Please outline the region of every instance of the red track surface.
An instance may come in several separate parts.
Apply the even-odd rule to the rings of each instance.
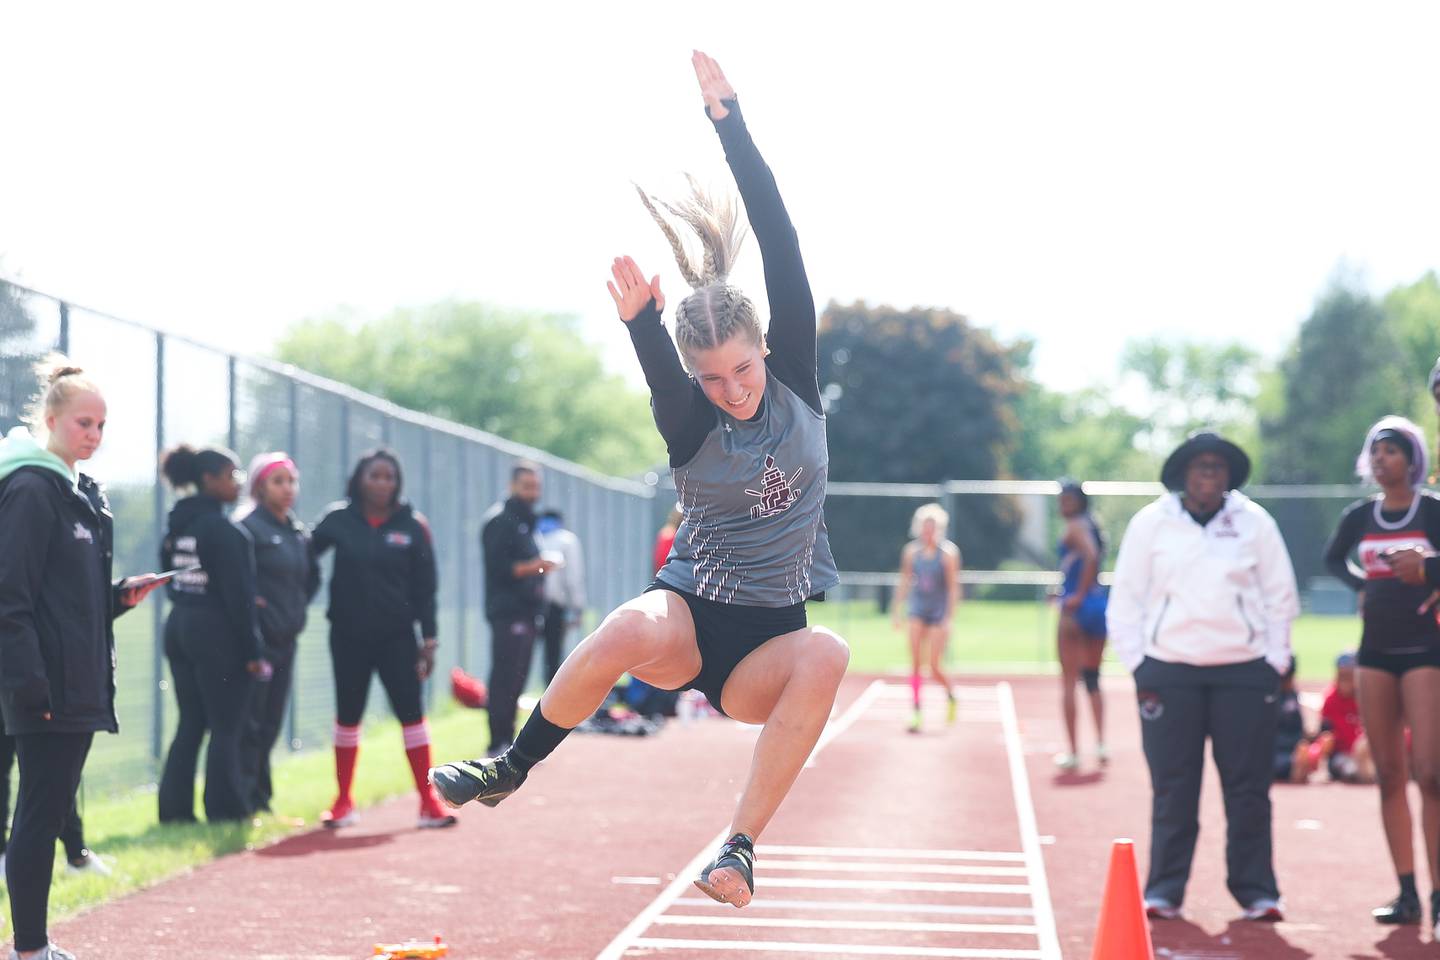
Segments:
[[[170,957],[359,960],[376,941],[444,934],[454,958],[596,958],[724,828],[746,771],[754,731],[725,721],[703,721],[644,739],[575,736],[516,795],[494,810],[467,808],[458,829],[416,832],[409,798],[368,811],[362,825],[336,834],[318,831],[221,861],[56,926],[51,935],[85,960]],[[1026,861],[1005,736],[1005,699],[989,679],[968,684],[960,724],[947,730],[936,712],[920,737],[904,733],[906,691],[887,689],[819,754],[764,837],[760,860],[756,903],[743,911],[712,904],[684,885],[615,949],[663,960],[718,957],[893,956],[1043,957],[1044,899],[1024,892],[1041,871]],[[1369,923],[1368,909],[1389,896],[1392,885],[1373,789],[1318,784],[1274,789],[1277,865],[1291,921],[1277,926],[1241,925],[1223,883],[1223,817],[1214,778],[1206,785],[1201,844],[1186,904],[1187,921],[1156,926],[1157,953],[1172,960],[1188,958],[1397,958],[1435,955],[1414,927],[1393,933]],[[1107,772],[1055,777],[1049,758],[1061,740],[1053,678],[1012,680],[1049,893],[1065,958],[1087,959],[1111,837],[1134,836],[1145,868],[1149,793],[1129,684],[1108,685],[1114,760]],[[859,697],[868,684],[857,677],[842,690],[841,708]],[[848,929],[835,922],[888,926],[894,929]],[[844,954],[837,945],[875,952]]]

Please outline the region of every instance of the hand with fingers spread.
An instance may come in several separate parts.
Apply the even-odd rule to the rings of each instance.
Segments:
[[[607,287],[616,304],[620,319],[627,323],[633,320],[653,298],[657,310],[663,311],[665,300],[660,288],[659,275],[655,276],[647,283],[642,272],[631,257],[616,257],[612,265],[613,281],[607,282]]]
[[[736,93],[716,61],[701,51],[695,50],[692,55],[692,62],[709,114],[713,120],[720,120],[729,114],[728,109],[721,104],[723,100],[736,98]]]

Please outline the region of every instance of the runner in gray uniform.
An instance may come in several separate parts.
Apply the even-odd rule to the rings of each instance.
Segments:
[[[901,610],[907,610],[912,664],[911,683],[913,711],[909,732],[921,733],[923,719],[921,705],[922,671],[927,661],[933,677],[945,690],[948,702],[947,723],[953,723],[956,716],[956,703],[952,686],[942,669],[941,661],[949,640],[954,611],[960,597],[959,580],[961,557],[958,547],[944,536],[949,522],[949,515],[939,504],[931,503],[917,508],[911,523],[912,540],[902,549],[899,584],[892,605],[892,621],[897,631],[901,626]]]
[[[673,343],[660,321],[665,302],[657,275],[648,282],[630,257],[615,259],[610,289],[652,391],[654,417],[667,446],[683,517],[673,547],[650,589],[617,609],[569,655],[509,750],[498,757],[442,765],[431,770],[431,782],[452,807],[475,799],[492,807],[522,785],[530,770],[601,704],[620,676],[627,672],[663,690],[698,688],[719,709],[742,722],[764,724],[725,845],[695,883],[715,900],[743,907],[753,896],[754,843],[793,784],[826,723],[849,658],[848,647],[836,633],[807,624],[804,602],[839,583],[822,514],[828,463],[825,420],[816,377],[816,313],[796,236],[771,173],[748,134],[733,90],[714,61],[699,51],[692,58],[702,93],[760,246],[771,316],[767,337],[751,300],[726,281],[741,233],[733,205],[718,204],[702,193],[664,208],[701,236],[704,262],[692,264],[673,228],[647,197],[641,196],[670,242],[685,278],[696,291],[678,305]]]

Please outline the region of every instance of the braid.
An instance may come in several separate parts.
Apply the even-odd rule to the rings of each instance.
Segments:
[[[682,275],[693,289],[704,285],[702,277],[696,273],[681,240],[669,223],[661,216],[648,196],[637,184],[636,189],[644,205],[660,228],[670,245]]]

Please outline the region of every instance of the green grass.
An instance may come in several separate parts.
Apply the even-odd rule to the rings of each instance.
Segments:
[[[1047,604],[974,600],[962,603],[957,611],[947,659],[957,670],[1026,672],[1055,669],[1056,608]],[[874,602],[855,600],[811,605],[809,622],[828,626],[843,635],[852,648],[851,671],[864,673],[904,672],[909,670],[909,652],[905,634],[893,629],[887,615],[880,613]],[[1358,617],[1305,615],[1296,620],[1292,637],[1300,680],[1325,681],[1333,677],[1333,662],[1338,652],[1358,646],[1360,628]],[[1107,669],[1122,670],[1107,648]]]
[[[274,769],[275,812],[245,823],[177,825],[159,825],[156,821],[156,796],[153,788],[110,796],[89,795],[82,810],[87,845],[112,861],[113,876],[67,875],[59,844],[50,903],[51,921],[154,883],[227,854],[269,843],[317,823],[319,813],[333,801],[335,788],[333,754],[327,749],[277,759]],[[399,725],[393,722],[369,724],[363,739],[354,791],[357,804],[364,807],[415,790],[404,752]],[[436,757],[472,756],[485,739],[485,712],[454,708],[429,718]],[[0,888],[0,939],[10,936],[8,898]],[[200,786],[196,788],[196,810],[202,812]]]
[[[114,862],[113,877],[67,875],[58,845],[50,915],[56,919],[152,884],[226,854],[269,843],[312,825],[334,797],[333,754],[326,748],[293,755],[277,754],[275,769],[275,812],[244,824],[157,825],[154,788],[115,795],[90,794],[83,810],[87,843]],[[1047,604],[968,600],[958,610],[948,660],[960,672],[1046,671],[1054,669],[1055,609]],[[846,637],[852,648],[851,670],[860,674],[908,671],[908,652],[904,635],[894,630],[872,601],[818,603],[810,611],[811,622],[831,627]],[[364,807],[414,790],[402,749],[398,724],[367,722],[354,792],[357,803]],[[1306,616],[1296,621],[1294,635],[1302,680],[1329,680],[1334,655],[1358,642],[1359,624],[1355,618]],[[485,736],[485,713],[448,707],[429,718],[436,757],[472,755]],[[0,888],[0,937],[8,936],[9,904]],[[1120,670],[1109,656],[1106,668]]]

